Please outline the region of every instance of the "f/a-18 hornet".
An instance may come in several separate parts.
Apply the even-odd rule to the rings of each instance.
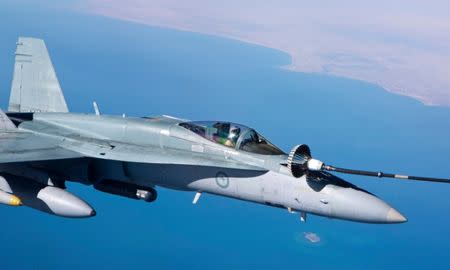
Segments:
[[[152,203],[157,197],[157,187],[196,192],[192,203],[196,204],[202,193],[215,194],[285,209],[291,212],[299,212],[301,220],[305,220],[307,213],[333,218],[368,223],[400,223],[408,220],[395,209],[377,197],[337,177],[329,172],[347,173],[369,176],[449,183],[450,180],[344,169],[328,165],[312,157],[309,147],[305,144],[296,146],[288,153],[284,152],[253,129],[246,126],[225,121],[189,121],[168,116],[161,116],[137,118],[133,117],[101,115],[94,102],[95,114],[70,114],[44,42],[33,38],[19,38],[15,55],[15,63],[8,112],[0,111],[0,203],[13,206],[23,205],[48,213],[65,217],[91,217],[96,215],[95,210],[86,202],[66,190],[65,181],[72,181],[90,185],[100,191]]]

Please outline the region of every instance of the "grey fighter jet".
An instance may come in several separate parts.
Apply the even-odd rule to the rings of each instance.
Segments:
[[[65,181],[72,181],[89,185],[100,191],[152,203],[157,197],[157,187],[196,192],[192,202],[196,204],[202,193],[209,193],[266,205],[300,213],[301,220],[305,220],[307,213],[333,218],[368,223],[405,223],[406,218],[385,202],[373,195],[335,176],[331,172],[358,174],[370,176],[429,181],[446,182],[450,180],[386,174],[380,172],[358,171],[334,167],[312,158],[308,145],[298,145],[287,154],[271,143],[254,129],[238,124],[225,121],[192,121],[166,116],[136,118],[132,117],[101,115],[95,103],[95,114],[76,114],[69,111],[43,40],[31,38],[19,38],[15,55],[15,65],[8,111],[0,113],[0,203],[15,206],[23,205],[52,214],[65,217],[91,217],[97,214],[88,203],[66,190]]]

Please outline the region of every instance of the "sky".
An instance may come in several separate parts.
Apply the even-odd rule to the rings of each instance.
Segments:
[[[13,68],[15,44],[19,35],[44,38],[71,112],[93,113],[92,101],[96,100],[104,114],[143,116],[167,114],[194,120],[227,120],[251,126],[285,151],[300,143],[309,143],[314,156],[337,166],[448,178],[450,123],[449,108],[425,106],[414,99],[389,93],[378,86],[361,81],[326,75],[295,72],[281,68],[291,63],[290,55],[284,52],[230,39],[143,25],[68,9],[66,3],[54,6],[52,1],[0,1],[0,104],[3,109],[7,106]],[[48,215],[26,207],[14,208],[0,205],[3,229],[0,233],[0,249],[1,269],[64,269],[97,268],[118,269],[140,267],[163,269],[243,269],[254,268],[373,269],[394,268],[421,269],[428,268],[447,269],[450,242],[448,186],[438,184],[369,179],[353,176],[344,176],[347,180],[377,195],[409,218],[407,223],[392,225],[370,225],[330,219],[309,215],[307,223],[301,223],[298,216],[290,214],[285,210],[204,194],[196,206],[192,205],[193,193],[158,188],[158,200],[151,204],[101,193],[88,186],[69,182],[68,190],[90,203],[98,215],[90,219],[66,219]],[[304,237],[313,234],[321,239],[313,244]]]
[[[413,97],[429,105],[450,106],[450,35],[450,18],[447,13],[450,8],[448,1],[422,1],[414,0],[363,2],[355,0],[335,1],[238,1],[220,1],[198,0],[191,1],[157,0],[132,0],[128,1],[106,0],[85,0],[74,4],[71,8],[80,12],[105,16],[144,24],[222,36],[274,48],[288,53],[292,60],[286,67],[296,71],[331,74],[375,83],[394,93]]]

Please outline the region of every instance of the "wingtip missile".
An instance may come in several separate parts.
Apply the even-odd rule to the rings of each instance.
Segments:
[[[20,198],[14,195],[1,190],[0,191],[0,203],[11,206],[21,206],[22,204],[22,202]]]
[[[14,206],[20,206],[22,205],[22,201],[17,196],[13,195],[12,194],[9,205]]]

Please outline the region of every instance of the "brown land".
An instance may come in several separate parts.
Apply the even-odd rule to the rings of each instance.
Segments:
[[[215,35],[265,46],[287,52],[293,59],[288,68],[295,71],[321,73],[361,80],[377,84],[391,92],[415,98],[428,105],[450,106],[450,17],[447,12],[450,8],[449,2],[440,0],[429,2],[416,0],[380,1],[360,3],[356,0],[344,1],[277,1],[273,0],[259,1],[254,0],[244,1],[231,0],[227,1],[198,0],[186,1],[164,0],[86,0],[83,4],[76,7],[80,11],[149,25]]]

